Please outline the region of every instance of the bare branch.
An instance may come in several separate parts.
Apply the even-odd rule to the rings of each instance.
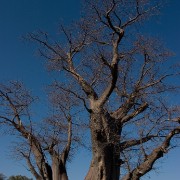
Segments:
[[[135,139],[127,141],[120,143],[120,146],[123,150],[131,147],[139,145],[143,143],[145,143],[154,138],[158,136],[153,135],[149,135],[144,137],[143,137],[137,140]]]
[[[63,163],[65,163],[67,159],[71,146],[72,138],[72,122],[70,117],[69,116],[68,123],[68,138],[66,146],[63,151],[62,154],[62,159]]]
[[[161,145],[153,150],[151,154],[147,155],[145,161],[132,171],[123,178],[123,180],[137,180],[142,176],[151,170],[153,165],[158,159],[162,158],[165,153],[167,153],[168,149],[170,145],[170,142],[173,137],[178,134],[180,134],[180,127],[177,127],[168,134],[165,138],[165,139]]]
[[[143,112],[148,108],[148,104],[146,103],[145,103],[140,106],[133,112],[132,113],[125,116],[121,119],[121,122],[124,123],[130,120],[138,115]]]
[[[37,180],[40,180],[41,178],[41,177],[37,172],[35,169],[35,168],[31,162],[29,155],[26,154],[22,152],[21,153],[26,160],[27,162],[27,164],[31,172],[35,177]]]

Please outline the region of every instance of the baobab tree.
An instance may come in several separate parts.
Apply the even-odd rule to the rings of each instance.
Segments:
[[[41,55],[47,59],[47,65],[50,70],[57,71],[66,79],[66,83],[63,78],[58,78],[57,85],[61,91],[69,93],[80,102],[89,115],[89,126],[91,131],[92,151],[92,160],[85,180],[119,180],[119,178],[126,180],[137,180],[151,170],[157,160],[167,153],[171,147],[172,137],[177,138],[180,132],[179,119],[179,107],[173,106],[166,102],[167,97],[177,89],[169,80],[177,75],[176,69],[170,69],[172,64],[169,60],[172,54],[157,40],[143,35],[143,33],[137,33],[136,29],[152,16],[158,14],[160,5],[160,1],[140,0],[93,0],[86,2],[85,11],[80,20],[76,23],[68,27],[61,26],[61,41],[53,40],[47,34],[42,32],[29,34],[28,38],[39,43],[40,47],[39,51]]]
[[[73,115],[71,112],[72,101],[68,104],[69,98],[67,93],[61,96],[59,92],[57,97],[54,92],[52,98],[56,99],[54,103],[52,99],[53,109],[53,114],[47,118],[46,118],[41,121],[35,121],[31,111],[31,106],[35,99],[25,87],[22,83],[18,82],[9,82],[9,84],[0,84],[0,103],[1,107],[0,114],[0,119],[1,125],[7,128],[11,133],[11,135],[17,135],[19,140],[14,149],[14,153],[26,160],[28,168],[37,180],[60,180],[58,179],[64,180],[68,179],[66,168],[66,164],[70,151],[72,147],[72,141],[76,140],[77,141],[80,139],[73,135],[72,134],[73,129],[72,126],[72,121]],[[61,105],[62,101],[64,105],[68,103],[65,107]],[[61,102],[59,102],[58,99],[61,98]],[[58,103],[58,107],[54,105]]]

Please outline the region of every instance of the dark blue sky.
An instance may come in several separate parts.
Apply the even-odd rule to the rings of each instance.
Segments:
[[[67,24],[73,20],[78,18],[80,13],[80,1],[76,0],[4,0],[0,0],[0,82],[5,82],[8,80],[23,80],[27,86],[38,95],[41,94],[44,87],[50,80],[49,76],[46,72],[42,60],[35,55],[35,49],[32,44],[23,42],[21,36],[34,31],[41,29],[51,33],[58,33],[58,24],[62,21]],[[180,0],[169,0],[169,4],[163,9],[160,17],[155,18],[156,22],[152,22],[145,28],[150,34],[160,38],[165,42],[166,46],[172,49],[176,54],[174,60],[179,61],[180,57],[180,9],[179,11],[180,4]],[[180,166],[180,157],[179,159],[180,149],[172,152],[167,157],[159,170],[160,174],[150,174],[151,179],[156,180],[170,180],[168,179],[178,180],[180,176],[179,168]],[[14,174],[31,175],[20,163],[17,163],[6,155],[8,154],[5,150],[9,149],[9,145],[6,141],[10,138],[3,139],[6,137],[0,137],[0,142],[1,146],[0,151],[0,173],[3,173],[8,176]],[[82,180],[88,168],[90,158],[88,153],[81,151],[71,164],[68,168],[70,172],[70,179],[75,180]]]

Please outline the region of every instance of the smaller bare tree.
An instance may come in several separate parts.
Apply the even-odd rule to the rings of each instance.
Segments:
[[[20,146],[19,142],[15,150],[17,154],[17,151],[21,156],[21,157],[25,158],[30,171],[34,176],[38,180],[60,180],[67,180],[68,178],[66,170],[66,163],[68,158],[72,143],[72,139],[78,141],[79,139],[72,135],[72,122],[71,107],[72,103],[68,103],[68,94],[62,94],[61,98],[61,102],[57,101],[54,104],[54,110],[53,115],[47,118],[40,122],[33,121],[30,115],[30,107],[35,99],[30,94],[24,87],[22,83],[16,82],[11,82],[7,85],[0,84],[0,104],[1,108],[0,113],[0,121],[9,129],[13,130],[13,135],[18,134],[19,139],[24,141]],[[52,165],[47,162],[51,161]],[[57,97],[53,99],[57,99]]]

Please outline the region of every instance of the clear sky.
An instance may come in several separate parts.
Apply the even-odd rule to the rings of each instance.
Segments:
[[[80,0],[0,0],[0,82],[5,82],[8,80],[22,80],[36,95],[40,95],[44,87],[50,80],[43,66],[43,61],[38,58],[35,54],[35,49],[32,44],[24,43],[21,38],[21,36],[39,29],[41,29],[51,33],[57,33],[58,23],[63,21],[67,24],[76,18],[78,18],[80,13]],[[160,37],[168,47],[172,49],[176,54],[175,60],[179,62],[180,56],[180,9],[180,0],[169,0],[169,4],[162,10],[162,13],[155,23],[148,25],[147,30],[150,34]],[[149,177],[153,180],[180,180],[180,149],[178,149],[173,151],[164,159],[162,164],[158,164],[158,173],[150,173]],[[32,177],[30,173],[25,168],[22,163],[16,163],[8,154],[10,137],[0,136],[0,173],[3,173],[8,176],[19,174],[25,175]],[[68,169],[70,180],[82,180],[88,169],[90,158],[90,153],[81,150],[73,160],[69,166],[68,164]]]

